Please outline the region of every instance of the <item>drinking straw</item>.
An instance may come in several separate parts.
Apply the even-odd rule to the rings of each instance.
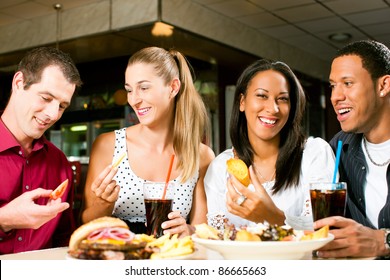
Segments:
[[[336,183],[336,177],[338,170],[339,163],[340,159],[341,150],[342,146],[342,141],[340,140],[339,139],[338,143],[336,155],[336,159],[334,172],[333,181],[331,182]]]
[[[171,173],[174,160],[175,155],[173,154],[172,154],[169,167],[167,176],[166,178],[165,185],[162,197],[163,201],[165,198],[167,189]]]

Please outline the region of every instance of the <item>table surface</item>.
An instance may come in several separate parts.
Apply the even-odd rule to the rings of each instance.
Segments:
[[[11,254],[0,255],[0,260],[64,260],[72,258],[68,256],[68,247],[60,247],[58,248],[47,249],[41,250],[31,251],[19,253]],[[188,257],[182,257],[178,259],[199,260],[223,260],[224,258],[217,252],[213,250],[208,249],[200,245],[196,245],[196,251]],[[312,253],[306,253],[302,260],[313,260],[318,258],[312,257]],[[354,259],[365,259],[363,260],[371,259],[371,260],[376,258],[351,258]]]
[[[0,255],[0,260],[62,260],[69,259],[68,253],[68,247],[61,247],[57,248],[47,249],[41,250],[31,251],[19,253],[11,254]],[[203,246],[197,246],[197,250],[187,259],[200,260],[204,260],[208,259],[217,260],[222,260],[223,258],[218,252],[204,248]]]

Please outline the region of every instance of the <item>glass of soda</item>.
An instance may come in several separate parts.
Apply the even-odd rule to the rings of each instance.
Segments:
[[[143,185],[144,201],[146,212],[146,218],[147,230],[146,234],[153,235],[157,238],[163,235],[163,229],[161,228],[161,224],[168,219],[168,214],[172,211],[172,207],[174,196],[174,185],[172,182],[168,183],[165,194],[165,198],[163,200],[163,195],[166,183],[152,182],[145,182]]]
[[[323,182],[316,182],[314,183],[310,183],[310,194],[312,210],[313,218],[314,221],[327,217],[332,216],[345,216],[346,201],[347,191],[347,184],[344,182],[333,183]]]

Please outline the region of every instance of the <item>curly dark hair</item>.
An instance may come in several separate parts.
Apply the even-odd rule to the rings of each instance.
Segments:
[[[336,54],[334,58],[335,58],[347,55],[356,55],[361,58],[363,67],[369,72],[373,81],[375,81],[379,78],[385,75],[390,75],[390,52],[389,48],[385,45],[379,42],[371,40],[362,40],[360,41],[352,42],[339,50]]]

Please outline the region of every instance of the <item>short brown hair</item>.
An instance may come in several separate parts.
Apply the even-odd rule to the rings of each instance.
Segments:
[[[27,89],[33,84],[40,82],[43,70],[49,66],[58,66],[61,70],[67,80],[71,83],[76,85],[76,89],[79,89],[81,87],[82,83],[78,70],[69,54],[63,52],[55,48],[49,47],[40,47],[34,49],[30,51],[23,57],[18,66],[17,71],[23,72],[24,80],[24,89]]]

